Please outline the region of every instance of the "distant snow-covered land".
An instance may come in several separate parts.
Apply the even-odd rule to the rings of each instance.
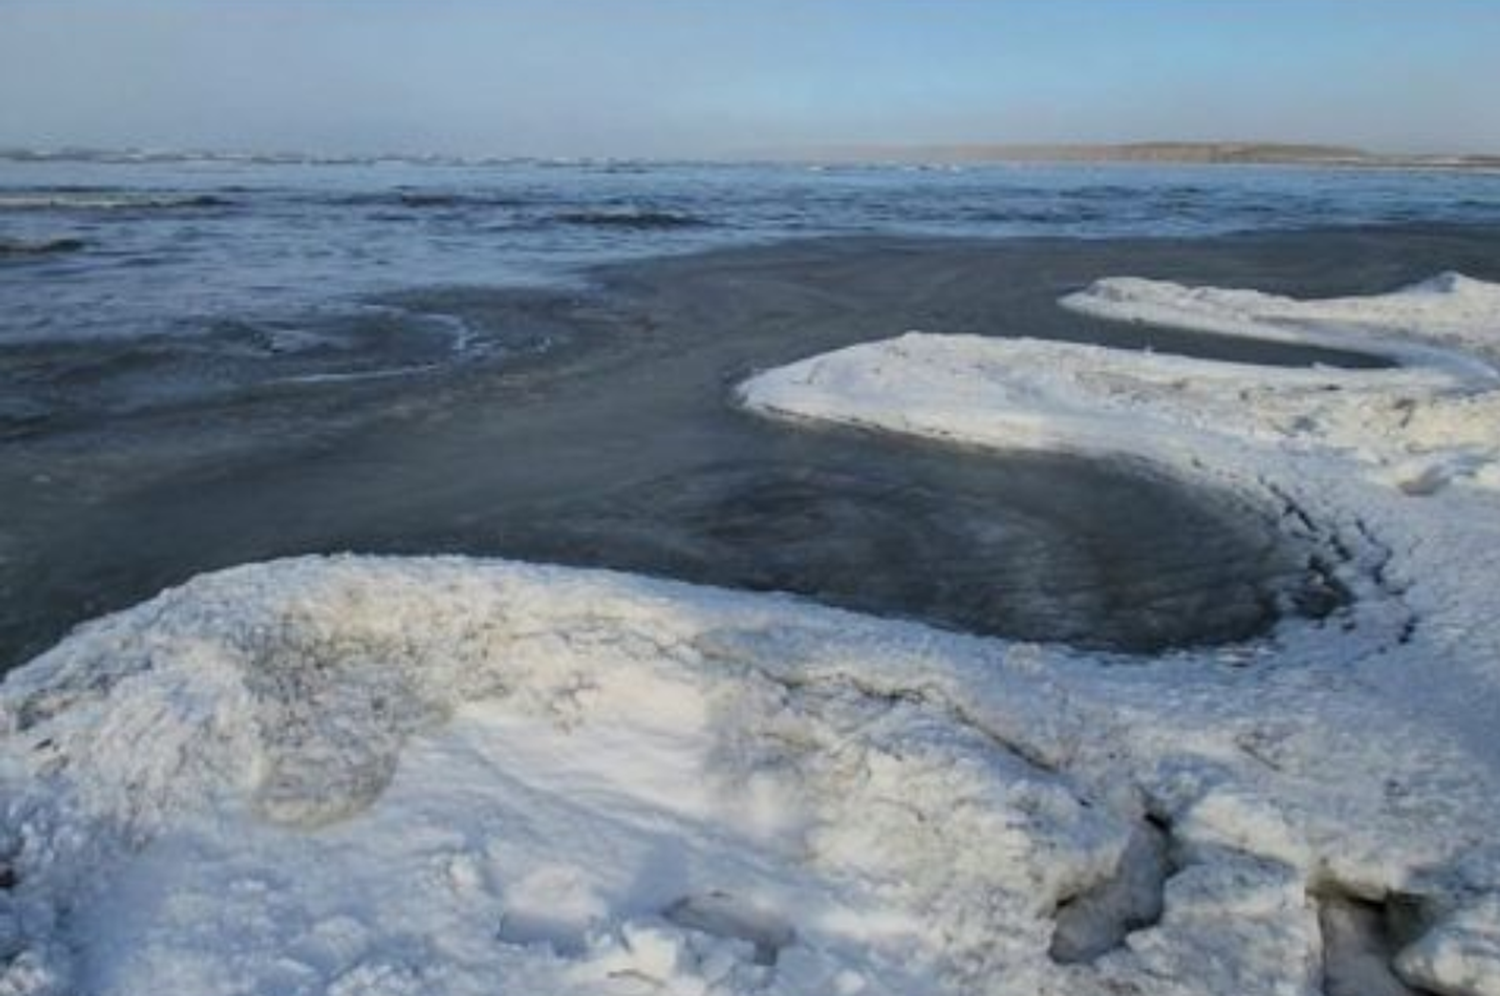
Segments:
[[[1138,660],[951,634],[768,596],[723,592],[617,574],[461,559],[304,558],[210,574],[80,630],[0,685],[0,958],[0,993],[673,994],[1122,994],[1500,993],[1500,598],[1490,578],[1500,550],[1500,391],[1487,363],[1500,346],[1499,289],[1454,277],[1368,302],[1315,303],[1107,280],[1069,304],[1223,332],[1382,344],[1405,365],[1388,370],[1271,369],[1041,341],[912,335],[842,350],[757,376],[741,387],[742,403],[769,416],[851,424],[987,447],[1063,448],[1142,459],[1288,506],[1342,550],[1341,578],[1358,599],[1327,621],[1289,620],[1265,641]]]

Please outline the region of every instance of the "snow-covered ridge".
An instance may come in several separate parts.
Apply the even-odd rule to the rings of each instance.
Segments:
[[[1495,441],[1500,418],[1500,377],[1487,361],[1449,346],[1481,352],[1500,349],[1500,286],[1445,273],[1411,287],[1381,296],[1304,302],[1250,291],[1197,288],[1131,278],[1107,278],[1061,302],[1068,307],[1116,320],[1147,321],[1221,335],[1370,350],[1399,361],[1397,368],[1369,370],[1269,367],[1050,341],[910,333],[892,340],[858,345],[756,375],[738,388],[743,405],[765,414],[839,422],[1005,448],[1070,449],[1099,454],[1128,453],[1192,467],[1233,463],[1229,447],[1268,444],[1304,453],[1338,452],[1355,457],[1361,472],[1415,490],[1429,490],[1457,478],[1500,487],[1500,454]]]
[[[344,558],[262,564],[208,576],[83,629],[3,685],[4,860],[14,886],[0,895],[8,984],[20,992],[150,993],[167,978],[194,992],[477,993],[1096,993],[1160,974],[1154,992],[1307,992],[1322,950],[1308,883],[1376,900],[1396,891],[1420,896],[1433,929],[1475,912],[1453,896],[1491,887],[1500,869],[1470,854],[1473,819],[1493,820],[1491,788],[1444,775],[1463,761],[1463,744],[1441,736],[1418,740],[1407,717],[1335,686],[1342,659],[1319,666],[1315,642],[1303,669],[1264,676],[1253,704],[1235,694],[1236,674],[1203,655],[1152,668],[1106,668],[1068,652],[948,635],[769,597],[705,590],[619,575],[491,562]],[[1381,728],[1396,746],[1346,742],[1348,728]],[[1374,754],[1389,783],[1347,778]],[[1402,786],[1401,806],[1388,805],[1388,784]]]
[[[739,387],[741,403],[766,415],[841,423],[1005,449],[1068,450],[1103,456],[1131,454],[1200,474],[1203,467],[1232,464],[1236,448],[1272,445],[1303,454],[1338,452],[1355,458],[1355,471],[1413,490],[1431,490],[1458,478],[1500,489],[1500,452],[1495,443],[1500,422],[1500,393],[1475,387],[1489,377],[1455,373],[1453,365],[1375,370],[1303,369],[1254,366],[1051,341],[910,333],[892,340],[858,345],[757,375]]]
[[[1407,364],[1453,366],[1483,374],[1488,367],[1427,346],[1437,344],[1470,351],[1493,360],[1500,358],[1500,286],[1447,271],[1418,283],[1382,295],[1303,300],[1249,290],[1183,286],[1172,282],[1123,277],[1102,279],[1060,301],[1067,308],[1102,318],[1155,324],[1200,332],[1368,351]]]

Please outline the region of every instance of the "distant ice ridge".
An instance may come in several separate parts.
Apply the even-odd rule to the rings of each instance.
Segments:
[[[220,207],[229,203],[219,196],[203,193],[184,194],[141,191],[68,191],[0,192],[0,212],[13,211],[100,211]]]
[[[66,236],[36,239],[11,239],[0,237],[0,262],[10,259],[26,259],[79,251],[87,247],[87,243],[82,239]]]
[[[1500,553],[1494,456],[1500,446],[1493,382],[1455,365],[1382,371],[1271,370],[1062,344],[913,335],[814,358],[750,380],[747,404],[777,416],[842,421],[990,446],[1068,446],[1147,458],[1268,495],[1338,534],[1360,602],[1329,622],[1290,621],[1270,640],[1128,664],[1059,648],[964,637],[769,596],[723,592],[617,574],[464,559],[308,558],[220,571],[82,628],[0,685],[0,992],[443,994],[985,994],[1031,996],[1396,993],[1407,987],[1480,996],[1500,992],[1500,740],[1500,639],[1490,567]]]

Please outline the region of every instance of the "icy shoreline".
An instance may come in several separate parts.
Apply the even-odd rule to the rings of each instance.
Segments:
[[[13,885],[0,893],[0,991],[118,993],[950,993],[1043,994],[1399,992],[1389,961],[1411,982],[1444,994],[1500,992],[1500,746],[1490,734],[1500,698],[1500,644],[1485,567],[1500,550],[1500,411],[1492,377],[1474,362],[1436,363],[1386,371],[1278,370],[1029,341],[910,335],[840,351],[757,376],[742,391],[749,407],[775,416],[850,423],[974,444],[1124,452],[1289,502],[1348,547],[1347,580],[1363,596],[1348,617],[1285,624],[1271,640],[1127,665],[1063,648],[963,637],[766,596],[729,593],[615,574],[460,559],[303,558],[211,574],[81,630],[0,686],[0,856]],[[1481,309],[1465,344],[1474,349],[1500,318]],[[1308,333],[1337,339],[1336,324],[1304,316]]]
[[[1500,311],[1500,285],[1475,280],[1458,273],[1448,272],[1387,294],[1317,300],[1301,300],[1255,291],[1206,287],[1190,288],[1168,281],[1121,278],[1105,278],[1060,300],[1064,307],[1101,318],[1182,328],[1195,332],[1369,351],[1409,366],[1431,366],[1479,376],[1494,375],[1490,365],[1454,349],[1471,351],[1494,360],[1500,353],[1494,318]]]
[[[1450,740],[1462,761],[1423,777],[1491,784],[1500,766],[1500,746],[1491,735],[1500,707],[1500,643],[1488,626],[1497,606],[1487,569],[1500,547],[1500,396],[1491,360],[1500,348],[1500,288],[1452,273],[1378,297],[1308,301],[1134,279],[1107,279],[1064,299],[1065,306],[1101,317],[1347,349],[1374,350],[1404,365],[1392,370],[1286,370],[1046,342],[914,334],[831,353],[754,377],[740,389],[747,408],[774,417],[836,423],[995,448],[1065,448],[1100,454],[1130,454],[1192,474],[1209,474],[1261,497],[1286,501],[1313,522],[1329,525],[1341,546],[1374,548],[1346,564],[1365,598],[1346,633],[1282,632],[1256,666],[1303,670],[1311,699],[1323,668],[1331,687],[1319,722],[1345,742],[1369,735],[1369,728],[1344,724],[1339,713],[1349,697],[1369,696],[1416,726],[1409,743]],[[1379,978],[1344,979],[1338,951],[1322,950],[1329,990],[1396,992],[1385,958],[1413,985],[1443,993],[1500,992],[1500,923],[1493,816],[1486,803],[1472,813],[1477,832],[1459,864],[1490,869],[1451,887],[1473,907],[1424,937],[1409,924],[1387,928],[1392,949],[1375,962]],[[1333,872],[1329,853],[1318,857],[1303,882],[1309,896],[1340,891],[1384,901],[1387,913],[1412,901],[1406,886],[1390,880],[1371,890],[1353,884],[1361,875]],[[1324,761],[1351,781],[1389,776],[1388,761],[1372,743],[1366,758]],[[1260,858],[1277,858],[1276,832],[1241,815],[1239,847]],[[1387,861],[1404,862],[1416,839],[1393,841]],[[1330,921],[1325,900],[1322,939],[1335,946],[1342,928]],[[1258,691],[1238,708],[1267,714]]]

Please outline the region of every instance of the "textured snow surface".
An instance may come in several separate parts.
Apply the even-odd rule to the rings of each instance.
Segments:
[[[1300,300],[1251,290],[1187,287],[1172,282],[1132,278],[1106,278],[1062,299],[1063,306],[1098,317],[1184,328],[1194,331],[1367,350],[1408,362],[1447,363],[1474,368],[1460,356],[1424,347],[1433,343],[1500,359],[1500,286],[1447,271],[1430,279],[1383,295],[1312,300]]]
[[[220,571],[81,629],[0,685],[0,993],[427,994],[708,993],[1278,994],[1497,993],[1500,988],[1500,636],[1490,567],[1500,556],[1493,380],[1477,365],[1445,363],[1381,372],[1268,370],[1025,341],[909,336],[809,360],[750,381],[744,402],[771,415],[846,422],[988,446],[1071,447],[1149,461],[1174,475],[1208,476],[1277,503],[1344,553],[1336,571],[1359,597],[1351,610],[1324,622],[1288,621],[1267,641],[1137,661],[932,631],[777,597],[716,591],[616,574],[464,559],[306,558]]]
[[[1390,480],[1411,492],[1438,490],[1455,478],[1500,488],[1496,431],[1500,423],[1500,381],[1486,368],[1459,373],[1450,367],[1404,367],[1387,370],[1293,369],[1248,365],[1049,341],[910,333],[895,339],[851,347],[759,375],[740,388],[744,404],[765,414],[854,425],[1000,448],[1060,450],[1150,458],[1197,473],[1233,472],[1238,465],[1311,458],[1340,460],[1340,470]]]

